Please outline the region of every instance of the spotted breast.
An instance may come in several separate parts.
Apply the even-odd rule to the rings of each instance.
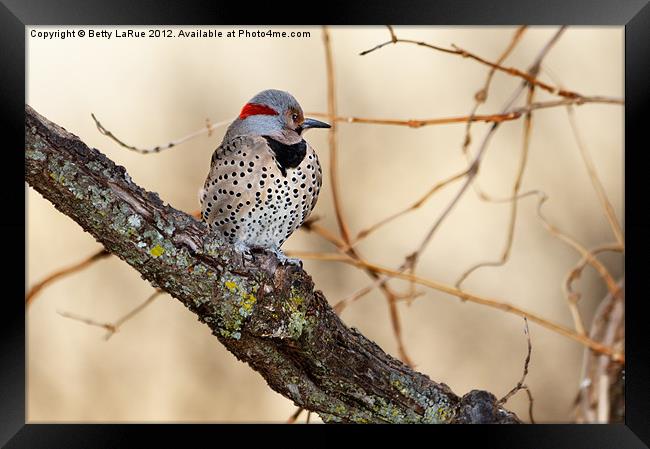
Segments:
[[[242,243],[249,247],[262,247],[279,248],[290,235],[307,219],[314,208],[322,185],[322,172],[316,153],[304,139],[293,145],[284,144],[268,136],[243,135],[235,137],[221,144],[212,155],[211,168],[201,195],[202,219],[213,229],[218,231],[231,243]]]

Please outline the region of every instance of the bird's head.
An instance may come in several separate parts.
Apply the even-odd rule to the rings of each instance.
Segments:
[[[234,138],[234,135],[262,135],[272,137],[283,143],[294,144],[302,139],[301,134],[306,130],[312,128],[330,128],[329,124],[310,118],[305,118],[301,107],[295,98],[287,92],[273,89],[269,89],[261,92],[256,95],[244,105],[238,117],[231,125],[226,135]]]

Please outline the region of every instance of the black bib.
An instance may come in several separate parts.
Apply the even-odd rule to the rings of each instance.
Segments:
[[[268,136],[263,136],[267,141],[270,147],[274,153],[279,167],[284,177],[287,177],[286,168],[294,168],[300,165],[306,155],[306,149],[307,145],[304,139],[295,144],[291,145],[284,144]]]

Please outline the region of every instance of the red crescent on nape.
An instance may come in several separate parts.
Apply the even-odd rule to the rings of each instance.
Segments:
[[[251,103],[247,103],[243,108],[239,115],[239,119],[244,119],[249,116],[256,115],[280,115],[275,110],[269,107],[264,105]]]

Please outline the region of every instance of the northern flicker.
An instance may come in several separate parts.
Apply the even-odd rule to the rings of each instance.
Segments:
[[[210,170],[200,195],[202,218],[208,225],[246,254],[250,248],[266,248],[274,252],[282,262],[297,262],[285,257],[280,250],[281,245],[304,221],[314,209],[322,183],[322,173],[316,152],[303,138],[303,132],[310,128],[330,128],[328,124],[314,119],[304,118],[302,108],[292,95],[283,91],[271,89],[258,93],[243,107],[238,117],[229,127],[220,146],[213,152]]]

